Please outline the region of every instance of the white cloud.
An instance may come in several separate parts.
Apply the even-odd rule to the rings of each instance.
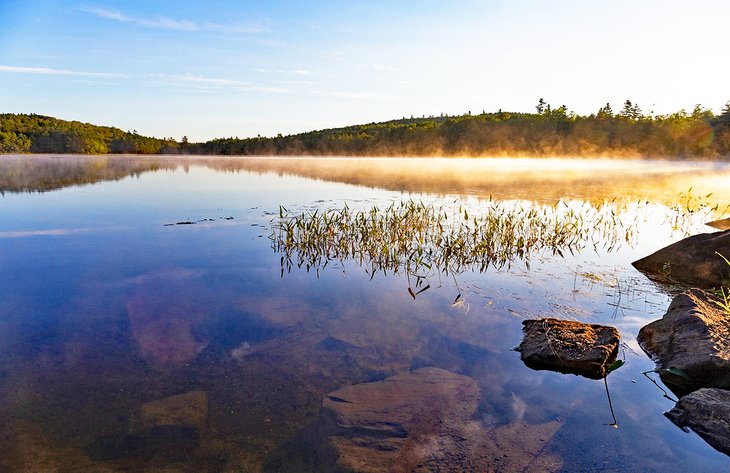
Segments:
[[[274,83],[285,85],[308,86],[318,85],[321,86],[326,84],[320,81],[300,80],[275,80]]]
[[[78,76],[85,77],[108,78],[121,78],[128,76],[124,74],[96,72],[78,71],[62,69],[56,69],[44,67],[32,67],[14,66],[0,65],[0,72],[22,73],[27,74],[50,75]]]
[[[153,85],[167,85],[186,86],[194,88],[198,90],[206,90],[210,91],[227,89],[242,92],[252,91],[266,93],[285,93],[289,92],[287,89],[260,85],[251,82],[232,79],[208,77],[189,73],[176,75],[162,74],[149,75],[157,80]]]
[[[336,91],[316,90],[312,92],[315,95],[332,97],[337,98],[383,101],[390,101],[397,100],[397,97],[389,95],[372,93],[361,91]]]
[[[233,87],[247,87],[251,85],[251,82],[237,80],[218,78],[212,78],[188,73],[178,75],[158,74],[153,76],[165,81],[183,83],[189,83],[206,85],[210,86]]]
[[[395,71],[396,68],[382,64],[378,63],[373,63],[369,64],[356,64],[354,67],[361,69],[371,70],[376,71]]]
[[[311,71],[300,69],[270,69],[258,68],[253,70],[257,71],[255,72],[264,73],[284,74],[303,75],[309,75]]]
[[[126,14],[119,11],[93,6],[86,6],[81,8],[82,11],[92,14],[98,17],[122,23],[126,23],[149,28],[188,32],[203,31],[226,33],[258,33],[263,30],[261,26],[252,24],[223,24],[204,21],[202,22],[198,21],[165,17],[144,18]]]

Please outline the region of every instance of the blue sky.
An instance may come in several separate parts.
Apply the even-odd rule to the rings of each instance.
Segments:
[[[203,140],[218,137],[284,134],[402,117],[502,110],[532,111],[539,97],[582,114],[592,113],[608,101],[618,110],[626,98],[655,113],[667,113],[701,104],[718,112],[730,96],[726,22],[730,15],[730,1],[589,0],[433,1],[195,1],[0,1],[0,112],[35,113],[118,127],[148,135]]]

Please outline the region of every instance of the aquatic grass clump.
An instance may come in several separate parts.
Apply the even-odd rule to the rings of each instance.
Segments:
[[[597,207],[584,203],[579,205],[560,201],[552,206],[539,206],[527,203],[489,201],[478,209],[447,208],[410,200],[394,203],[383,209],[376,206],[366,210],[352,210],[346,205],[339,209],[318,210],[293,215],[280,206],[279,216],[272,224],[271,240],[274,251],[281,254],[282,273],[294,266],[320,270],[333,262],[355,261],[366,269],[370,275],[405,272],[420,279],[433,272],[458,273],[471,269],[483,272],[490,267],[501,268],[521,260],[529,267],[530,258],[542,252],[563,257],[566,252],[575,253],[589,247],[611,251],[624,242],[634,242],[636,222],[623,222],[609,203]]]
[[[707,222],[708,220],[721,218],[730,212],[730,203],[721,209],[721,203],[710,200],[714,193],[710,193],[704,196],[693,193],[693,188],[691,187],[685,192],[680,192],[677,202],[673,203],[670,207],[670,213],[667,218],[671,226],[673,231],[678,231],[686,235],[690,235],[695,226],[697,221],[703,222]]]

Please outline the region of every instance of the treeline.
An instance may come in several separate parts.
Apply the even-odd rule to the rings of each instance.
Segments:
[[[730,156],[730,101],[726,104],[721,114],[716,117],[711,110],[696,106],[692,112],[682,111],[668,115],[645,114],[638,105],[626,101],[622,110],[616,114],[608,104],[589,116],[579,116],[562,106],[554,108],[541,99],[534,113],[516,113],[504,112],[413,118],[317,131],[287,136],[219,139],[190,146],[190,151],[201,154],[266,155],[414,156],[603,156],[667,158],[713,158]]]
[[[75,153],[98,154],[112,153],[241,155],[386,156],[569,156],[595,157],[602,156],[664,158],[730,158],[730,102],[726,103],[720,115],[698,105],[690,113],[684,110],[668,115],[645,114],[639,106],[627,100],[616,114],[608,103],[593,114],[581,116],[569,111],[566,106],[553,107],[540,98],[535,113],[498,112],[449,116],[411,117],[391,121],[315,131],[287,136],[215,139],[204,143],[151,138],[109,127],[101,127],[36,115],[0,115],[0,153]]]
[[[131,132],[111,127],[99,126],[73,121],[68,121],[46,116],[31,114],[0,114],[0,153],[45,153],[106,154],[111,153],[150,154],[175,153],[181,146],[173,139],[161,139],[139,135],[136,131]]]

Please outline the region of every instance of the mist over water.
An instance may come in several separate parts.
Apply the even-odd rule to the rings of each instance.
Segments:
[[[482,452],[468,458],[485,471],[726,471],[730,461],[693,434],[682,432],[661,415],[674,405],[640,374],[654,366],[634,341],[640,327],[663,315],[671,296],[631,268],[630,262],[690,233],[714,231],[703,222],[718,217],[730,202],[730,165],[706,162],[428,159],[149,157],[20,157],[0,158],[0,334],[0,419],[6,441],[0,442],[0,471],[129,471],[189,469],[196,471],[320,471],[334,468],[332,452],[353,457],[357,451],[344,436],[330,430],[323,404],[331,393],[424,368],[444,370],[469,380],[473,397],[445,407],[451,427],[461,436],[451,453]],[[451,275],[428,273],[429,289],[411,298],[407,273],[389,271],[370,274],[355,260],[346,258],[318,271],[295,265],[285,272],[269,237],[282,205],[295,216],[347,207],[362,211],[410,200],[451,210],[468,209],[470,219],[483,215],[492,203],[538,209],[605,208],[636,228],[636,236],[611,250],[590,247],[574,254],[534,253],[528,266],[521,261],[481,272],[472,267]],[[619,429],[607,426],[612,420],[602,382],[525,367],[512,349],[520,340],[522,319],[547,316],[617,326],[622,336],[626,365],[608,378]],[[407,437],[431,469],[448,469],[452,459],[428,439],[451,440],[441,431],[430,431],[430,413],[418,427],[427,433]],[[406,407],[419,396],[409,394],[401,399]]]
[[[730,187],[722,185],[730,175],[730,163],[710,161],[671,161],[596,159],[513,158],[377,158],[332,157],[322,158],[292,157],[234,157],[200,156],[175,157],[159,156],[125,156],[83,157],[62,155],[58,156],[7,156],[0,160],[0,191],[39,191],[115,179],[161,169],[187,169],[195,165],[228,172],[247,171],[297,176],[399,191],[471,195],[479,197],[492,196],[499,199],[521,199],[547,202],[561,198],[633,200],[643,198],[662,203],[675,203],[681,194],[691,190],[697,197],[712,194],[714,201],[726,205],[730,202]]]

